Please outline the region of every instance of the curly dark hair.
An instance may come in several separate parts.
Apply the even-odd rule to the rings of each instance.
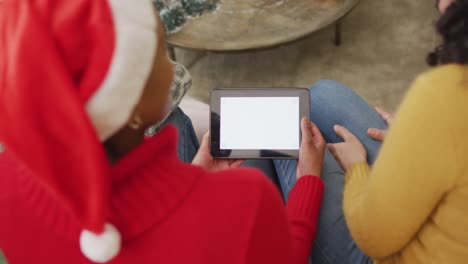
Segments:
[[[436,25],[437,32],[442,36],[442,44],[439,46],[432,52],[428,55],[427,60],[428,64],[432,66],[455,63],[456,64],[468,64],[468,0],[455,0],[447,9],[437,22]]]

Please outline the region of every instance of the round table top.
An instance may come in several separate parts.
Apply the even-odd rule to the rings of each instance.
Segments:
[[[221,0],[218,10],[204,14],[200,17],[188,20],[182,30],[168,37],[167,42],[174,46],[187,49],[212,51],[217,52],[242,51],[269,48],[296,41],[335,22],[347,14],[358,4],[360,0]]]

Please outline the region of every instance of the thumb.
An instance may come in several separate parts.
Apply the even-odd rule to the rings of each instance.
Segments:
[[[369,130],[368,128],[368,135],[372,138],[379,141],[384,141],[386,135],[386,131],[374,128],[370,128]]]
[[[208,132],[206,132],[203,137],[202,140],[201,144],[200,145],[200,149],[203,150],[209,149],[209,143],[210,133]]]
[[[339,125],[336,125],[333,127],[338,136],[339,136],[346,142],[356,141],[357,139],[349,130],[344,127]]]
[[[310,128],[312,135],[313,141],[316,146],[320,148],[326,144],[322,134],[320,130],[315,123],[311,122],[310,123]]]
[[[312,143],[313,141],[313,137],[311,129],[311,125],[310,121],[307,117],[303,117],[305,118],[302,118],[301,123],[302,139],[301,144],[306,143]]]
[[[195,156],[192,161],[192,164],[200,166],[207,168],[209,168],[210,164],[209,165],[210,160],[209,159],[210,155],[209,142],[209,132],[205,133],[202,139],[202,141],[198,150]]]

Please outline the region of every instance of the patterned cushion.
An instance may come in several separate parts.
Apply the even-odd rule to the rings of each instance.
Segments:
[[[177,108],[185,94],[190,89],[192,84],[192,80],[191,76],[186,68],[180,64],[173,62],[174,68],[174,79],[171,86],[170,91],[170,111],[163,120],[152,126],[146,131],[146,136],[152,136],[158,131],[162,124],[168,117],[172,111],[173,111]]]

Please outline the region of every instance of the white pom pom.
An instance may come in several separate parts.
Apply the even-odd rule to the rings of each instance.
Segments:
[[[80,235],[80,248],[82,253],[90,260],[96,263],[105,263],[113,259],[119,253],[121,246],[121,236],[119,232],[112,224],[106,223],[103,234],[97,235],[87,230],[83,230]]]

